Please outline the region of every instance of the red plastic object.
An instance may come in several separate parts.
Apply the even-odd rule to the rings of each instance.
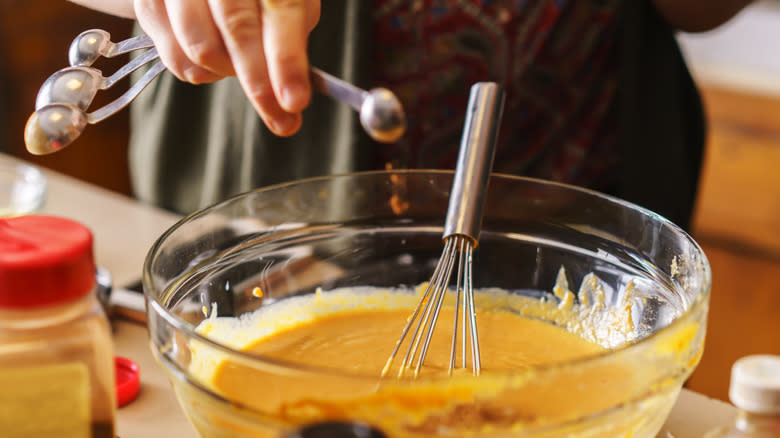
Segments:
[[[124,406],[136,399],[140,391],[140,368],[137,363],[127,358],[116,356],[115,361],[116,389],[117,403],[118,407]]]
[[[83,225],[72,220],[53,216],[39,215],[27,215],[0,219],[0,309],[19,309],[34,308],[65,303],[84,296],[93,290],[95,282],[95,268],[93,256],[93,239],[91,231]]]

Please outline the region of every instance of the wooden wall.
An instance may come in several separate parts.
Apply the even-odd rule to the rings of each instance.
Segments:
[[[123,111],[99,124],[89,126],[78,140],[66,149],[53,155],[37,157],[31,155],[24,149],[23,132],[27,118],[34,110],[35,99],[39,88],[51,73],[68,66],[67,52],[71,41],[83,30],[101,28],[110,32],[114,41],[121,41],[130,35],[133,22],[92,11],[63,0],[1,0],[0,5],[0,95],[0,151],[23,157],[42,166],[60,171],[125,194],[131,194],[127,163],[128,111]],[[127,86],[127,81],[122,81],[109,90],[99,92],[91,109],[94,109],[118,96]],[[107,77],[128,60],[124,57],[101,60],[94,65]]]
[[[689,388],[727,401],[731,364],[741,356],[760,353],[780,355],[780,98],[702,85],[702,92],[710,125],[709,137],[694,224],[694,236],[703,248],[711,263],[713,276],[708,333],[702,361],[688,383]]]

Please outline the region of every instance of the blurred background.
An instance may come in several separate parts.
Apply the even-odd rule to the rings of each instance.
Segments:
[[[678,35],[678,40],[703,96],[709,124],[708,142],[697,202],[693,233],[709,257],[713,272],[713,284],[707,341],[701,363],[688,383],[689,388],[713,397],[727,400],[730,364],[740,356],[757,353],[780,354],[780,44],[780,0],[757,1],[719,29],[707,33]]]
[[[727,401],[730,366],[740,356],[757,353],[780,354],[780,43],[780,0],[757,1],[727,24],[712,32],[679,35],[679,41],[702,93],[709,122],[709,137],[693,229],[694,236],[707,253],[713,268],[713,285],[707,344],[701,363],[687,384],[688,389]],[[75,145],[53,155],[38,157],[27,154],[23,142],[24,124],[34,108],[35,97],[40,86],[51,73],[67,65],[67,50],[71,40],[83,30],[99,27],[110,32],[114,42],[130,36],[132,23],[85,9],[63,0],[1,0],[0,5],[0,110],[0,151],[132,197],[127,167],[128,111],[123,111],[101,123],[88,128]],[[106,92],[99,93],[93,108],[116,98],[127,85],[121,84]],[[110,73],[128,60],[121,57],[111,60],[101,60],[100,69]]]

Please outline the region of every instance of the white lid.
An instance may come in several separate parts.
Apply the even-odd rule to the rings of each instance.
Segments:
[[[766,355],[745,356],[735,362],[732,369],[729,397],[735,406],[748,412],[766,414],[780,414],[780,356]]]

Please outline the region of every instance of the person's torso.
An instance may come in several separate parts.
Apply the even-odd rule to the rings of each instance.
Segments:
[[[507,95],[494,171],[539,177],[598,188],[608,183],[617,160],[615,150],[617,131],[615,100],[617,76],[616,15],[619,0],[587,1],[543,0],[373,0],[374,58],[371,66],[374,85],[387,87],[397,93],[408,114],[409,132],[397,145],[381,148],[374,167],[417,168],[454,168],[471,83],[495,80],[505,87]]]

